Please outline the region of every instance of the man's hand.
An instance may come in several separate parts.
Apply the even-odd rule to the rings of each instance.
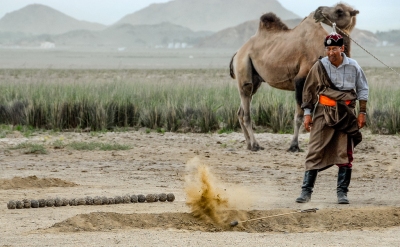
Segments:
[[[366,123],[366,114],[360,113],[359,114],[357,120],[358,120],[357,123],[358,121],[358,126],[360,129],[364,127]]]
[[[304,126],[307,132],[310,132],[311,131],[312,123],[313,125],[312,120],[312,119],[311,115],[304,115]]]

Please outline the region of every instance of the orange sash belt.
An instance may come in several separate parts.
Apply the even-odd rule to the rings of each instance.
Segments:
[[[324,95],[319,95],[319,103],[326,106],[336,106],[336,101]],[[346,100],[345,103],[347,105],[349,105],[351,102],[351,100]]]

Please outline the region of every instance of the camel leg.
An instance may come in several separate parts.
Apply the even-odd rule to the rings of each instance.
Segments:
[[[239,108],[237,113],[239,122],[243,131],[246,141],[248,150],[257,151],[264,148],[260,147],[258,143],[255,139],[254,133],[252,128],[251,113],[251,103],[252,97],[260,86],[262,84],[263,80],[255,70],[253,66],[250,58],[246,49],[237,52],[230,64],[231,77],[237,79],[238,85],[239,94],[241,98],[241,104]]]
[[[294,134],[291,143],[290,148],[286,151],[293,152],[300,152],[301,150],[299,146],[298,138],[300,130],[301,125],[302,127],[303,121],[304,111],[301,109],[299,105],[297,105],[294,118]]]
[[[242,88],[240,88],[241,105],[239,109],[238,114],[239,121],[245,136],[247,144],[247,148],[252,151],[257,151],[264,148],[261,148],[255,138],[254,133],[252,128],[251,113],[251,102],[252,98],[251,94],[253,87],[252,83],[245,83]]]
[[[294,116],[294,134],[289,149],[286,151],[294,152],[298,152],[300,151],[298,139],[300,128],[303,122],[304,111],[300,107],[302,103],[302,94],[306,77],[307,76],[298,76],[295,80],[295,93],[297,106],[296,109]],[[300,71],[303,72],[299,74],[303,74],[307,75],[307,71]]]
[[[250,138],[247,130],[244,124],[244,111],[242,105],[240,105],[240,106],[237,113],[239,122],[245,138],[247,146],[248,149],[251,150]]]

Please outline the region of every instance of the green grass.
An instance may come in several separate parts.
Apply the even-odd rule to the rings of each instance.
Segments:
[[[165,133],[165,129],[163,128],[157,128],[156,131],[158,133],[164,134]]]
[[[224,133],[229,134],[234,132],[234,130],[230,129],[222,128],[216,132],[218,132],[218,134],[223,134]]]
[[[7,135],[12,133],[12,127],[9,125],[0,124],[0,138],[5,138]]]
[[[10,148],[15,150],[20,149],[22,150],[24,154],[47,154],[47,151],[44,145],[32,143],[26,142],[18,144],[14,147]]]
[[[72,142],[67,146],[75,150],[88,151],[97,150],[108,151],[127,150],[131,149],[131,147],[127,145],[115,144],[104,143],[94,142]]]
[[[0,73],[0,124],[11,125],[26,136],[30,136],[35,129],[43,129],[59,131],[70,129],[78,130],[83,129],[91,131],[96,135],[105,131],[116,131],[145,128],[147,134],[152,131],[163,133],[168,131],[177,132],[199,132],[206,133],[218,131],[222,133],[241,129],[236,115],[240,102],[236,82],[230,78],[228,69],[136,70],[92,70],[16,69],[12,70],[2,69]],[[370,85],[370,99],[368,105],[367,127],[374,133],[391,134],[400,133],[400,86],[397,75],[382,68],[364,68]],[[292,133],[295,104],[294,93],[271,88],[265,82],[252,99],[252,119],[256,127],[276,133]],[[9,130],[0,130],[0,137],[6,136]]]
[[[32,127],[33,126],[28,126],[18,125],[14,126],[7,124],[3,124],[5,123],[1,124],[0,125],[0,138],[4,138],[8,135],[6,134],[10,134],[14,131],[17,131],[21,133],[24,137],[30,137],[36,134],[39,130]]]
[[[64,144],[62,140],[57,140],[53,142],[52,145],[54,149],[63,149],[66,145]]]
[[[61,149],[67,147],[76,150],[85,151],[91,151],[96,150],[107,151],[128,150],[132,148],[127,145],[123,145],[114,143],[112,144],[108,143],[92,142],[73,142],[69,144],[64,144],[62,140],[55,140],[51,145],[52,148],[57,149]],[[27,142],[23,142],[9,149],[16,150],[21,150],[25,154],[46,154],[48,153],[44,145]]]

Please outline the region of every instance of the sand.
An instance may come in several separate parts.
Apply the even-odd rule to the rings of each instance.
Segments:
[[[256,138],[265,149],[258,152],[247,151],[242,133],[214,134],[147,133],[141,130],[113,133],[45,133],[26,138],[15,132],[0,140],[0,246],[229,246],[398,246],[398,237],[400,233],[400,195],[399,191],[400,163],[398,156],[400,136],[373,135],[364,130],[364,140],[355,151],[353,177],[348,195],[351,205],[337,205],[336,190],[337,167],[333,167],[319,174],[311,202],[306,204],[298,204],[294,201],[299,194],[304,171],[303,165],[306,152],[294,153],[286,152],[292,136],[284,134],[258,133]],[[7,209],[7,201],[12,200],[61,198],[110,197],[152,193],[172,193],[176,196],[173,202],[136,203],[105,205],[89,205],[20,209]],[[54,149],[52,143],[60,139],[66,144],[76,141],[117,143],[132,146],[131,150],[101,151],[79,151],[68,148]],[[21,150],[9,148],[27,141],[45,145],[49,154],[24,154]],[[309,134],[300,134],[301,149],[307,150]],[[258,218],[263,219],[240,223],[235,227],[230,227],[230,222]],[[300,210],[318,208],[317,213],[301,213]]]

